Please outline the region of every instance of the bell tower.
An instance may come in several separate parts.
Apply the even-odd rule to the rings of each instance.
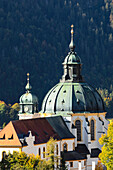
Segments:
[[[37,117],[36,115],[38,114],[38,100],[37,96],[33,95],[31,92],[32,86],[30,85],[29,78],[29,73],[27,73],[27,84],[25,88],[26,89],[26,93],[21,96],[20,99],[19,106],[20,104],[20,110],[18,116],[19,114],[19,119],[26,119],[30,118]],[[39,118],[39,115],[38,116]]]

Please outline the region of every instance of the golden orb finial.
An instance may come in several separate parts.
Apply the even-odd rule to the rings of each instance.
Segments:
[[[25,88],[26,88],[27,92],[28,94],[29,92],[32,88],[29,82],[29,75],[31,74],[27,73],[27,84]]]
[[[27,73],[27,79],[29,82],[29,75],[31,74]]]
[[[71,28],[71,34],[74,34],[74,29],[73,31],[74,25],[72,23]]]
[[[74,51],[75,46],[73,40],[74,36],[73,38],[74,34],[74,29],[73,31],[74,25],[72,23],[71,28],[71,41],[69,47],[71,51]]]

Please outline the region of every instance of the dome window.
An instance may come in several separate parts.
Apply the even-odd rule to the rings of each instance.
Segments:
[[[64,90],[63,93],[66,93],[66,90]]]
[[[51,101],[51,99],[49,102],[50,105]]]
[[[52,92],[55,93],[57,91],[55,90]]]
[[[80,91],[78,90],[76,90],[76,93],[80,93]]]
[[[77,101],[76,99],[78,106],[80,102],[78,98]]]
[[[63,98],[62,103],[63,105],[65,102]]]

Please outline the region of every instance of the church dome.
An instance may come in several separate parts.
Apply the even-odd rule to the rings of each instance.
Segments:
[[[69,46],[70,50],[63,63],[64,71],[62,78],[59,83],[50,90],[45,97],[42,104],[42,113],[55,114],[60,114],[63,116],[67,115],[69,113],[81,113],[90,112],[88,113],[94,112],[92,113],[103,112],[104,110],[104,104],[102,99],[96,89],[86,83],[83,78],[81,74],[81,66],[82,66],[80,57],[79,57],[75,51],[74,52],[75,46],[73,40],[73,26],[72,24],[71,35],[71,42]]]
[[[29,73],[27,73],[27,77],[28,75],[27,80],[28,81],[26,87],[25,86],[26,92],[26,93],[21,96],[20,99],[20,104],[37,104],[38,103],[38,99],[37,96],[36,96],[29,91],[33,88],[32,87],[29,82]]]
[[[76,52],[69,52],[65,59],[63,64],[74,64],[81,63],[81,59],[80,58],[77,54]]]
[[[73,83],[59,83],[55,86],[49,91],[44,99],[42,106],[42,109],[43,113],[51,113],[55,114],[64,113],[68,113],[87,112],[100,112],[104,111],[104,106],[103,101],[101,97],[97,91],[86,83],[75,83],[71,82]]]
[[[34,103],[38,103],[38,98],[34,95],[29,92],[28,94],[27,92],[21,96],[20,99],[20,103],[27,104],[28,104],[31,103],[29,104]]]

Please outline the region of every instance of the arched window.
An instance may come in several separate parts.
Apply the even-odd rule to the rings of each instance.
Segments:
[[[43,158],[45,158],[45,147],[43,147]]]
[[[64,143],[63,146],[63,151],[67,151],[67,143]]]
[[[56,146],[56,153],[58,156],[58,143]]]
[[[2,159],[4,159],[6,155],[6,152],[4,150],[2,153]]]
[[[91,120],[90,125],[90,130],[91,136],[91,140],[95,140],[95,124],[94,120]]]
[[[41,154],[41,149],[39,148],[38,153],[39,157]]]
[[[75,125],[77,129],[77,141],[81,141],[81,121],[80,120],[76,120]]]
[[[73,150],[75,150],[75,142],[73,142]]]

